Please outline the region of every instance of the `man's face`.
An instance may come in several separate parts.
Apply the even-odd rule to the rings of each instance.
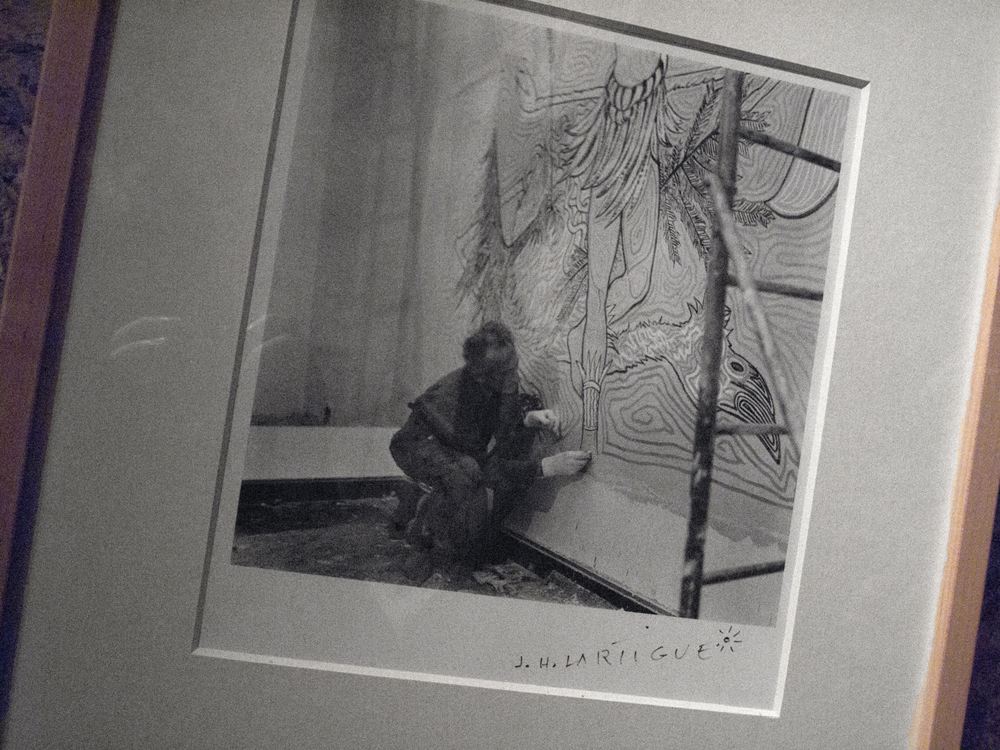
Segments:
[[[483,362],[470,370],[476,380],[488,388],[498,392],[514,392],[517,388],[517,382],[518,358],[515,350],[511,347],[493,347],[488,350]]]

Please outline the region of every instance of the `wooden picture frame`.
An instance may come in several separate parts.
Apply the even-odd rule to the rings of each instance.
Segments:
[[[116,12],[116,2],[52,3],[34,116],[0,311],[0,480],[0,622],[4,631],[0,653],[1,707],[6,710],[37,503],[38,487],[45,451],[76,253],[82,222]]]
[[[957,746],[970,672],[999,473],[996,459],[998,376],[1000,361],[995,335],[1000,325],[996,294],[1000,264],[1000,234],[995,227],[985,277],[975,362],[961,434],[961,446],[951,502],[951,518],[932,651],[910,735],[913,748]],[[63,214],[79,207],[80,195],[69,190],[74,170],[72,154],[81,153],[73,116],[63,117],[51,144],[41,139],[45,130],[43,114],[53,102],[49,89],[41,89],[32,152],[52,156],[56,163],[42,175],[32,170],[26,180],[21,215],[33,209],[41,212],[38,222],[22,220],[15,252],[26,269],[37,263],[38,275],[10,271],[0,326],[0,371],[5,393],[47,393],[46,369],[54,363],[42,344],[49,337],[60,338],[59,331],[48,331],[51,319],[59,329],[63,323],[50,315],[51,303],[37,297],[37,290],[68,282],[57,269],[60,243],[52,238],[65,236]],[[9,550],[14,541],[13,510],[25,496],[37,495],[41,480],[38,474],[48,409],[25,406],[36,398],[25,395],[2,403],[0,444],[12,454],[4,454],[5,480],[0,500],[7,516],[1,534]],[[93,69],[93,43],[110,41],[110,25],[98,23],[99,14],[93,5],[76,16],[67,4],[55,4],[46,60],[67,60],[58,70],[76,71],[76,103],[69,108],[81,112],[86,78]],[[4,639],[10,639],[11,570],[16,568],[8,563]],[[91,89],[92,102],[100,98],[99,90]],[[70,231],[69,246],[79,241]],[[54,74],[56,63],[47,63],[49,72]]]

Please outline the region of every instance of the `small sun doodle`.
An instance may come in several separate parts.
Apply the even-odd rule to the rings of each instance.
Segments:
[[[742,641],[737,639],[741,632],[737,630],[738,631],[733,632],[733,626],[729,626],[728,631],[719,630],[721,637],[720,641],[716,645],[720,652],[724,652],[728,648],[731,652],[735,650],[733,645],[742,643]]]

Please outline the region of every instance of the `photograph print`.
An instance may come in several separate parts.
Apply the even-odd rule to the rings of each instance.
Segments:
[[[789,547],[797,545],[806,456],[815,444],[818,368],[832,339],[825,330],[843,214],[840,168],[851,99],[844,86],[713,56],[644,35],[486,3],[403,0],[319,0],[312,16],[300,95],[280,116],[294,119],[285,190],[266,199],[281,216],[273,249],[262,246],[254,292],[266,300],[266,314],[249,321],[242,380],[253,394],[231,564],[407,586],[760,626],[779,624]]]

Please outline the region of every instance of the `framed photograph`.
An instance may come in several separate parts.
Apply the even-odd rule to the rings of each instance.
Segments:
[[[996,289],[1000,251],[989,235],[996,198],[996,11],[952,9],[945,15],[808,0],[796,11],[766,0],[740,16],[728,3],[538,3],[447,0],[364,3],[248,0],[180,8],[135,1],[77,17],[57,2],[51,51],[72,59],[73,91],[90,91],[75,154],[43,175],[70,189],[36,205],[50,222],[25,229],[11,256],[54,258],[79,247],[76,269],[52,266],[56,310],[36,306],[25,278],[7,278],[0,341],[47,342],[44,351],[0,353],[41,368],[16,375],[41,387],[39,401],[0,426],[28,459],[3,504],[38,502],[30,570],[18,539],[4,599],[4,639],[25,598],[3,742],[27,748],[90,744],[142,746],[739,747],[947,746],[960,730],[996,487]],[[448,489],[404,467],[393,436],[476,357],[467,342],[487,324],[509,332],[516,359],[496,397],[512,405],[526,481],[512,493],[491,474],[466,505],[442,503]],[[457,553],[439,521],[483,510],[489,543]],[[495,433],[475,462],[482,471],[509,446]],[[693,464],[707,428],[711,473]],[[62,206],[72,209],[56,244],[50,228]],[[714,327],[719,361],[706,367],[702,356]],[[708,500],[691,490],[709,477]]]
[[[465,2],[381,1],[349,7],[300,2],[293,26],[243,338],[199,638],[199,653],[539,692],[777,715],[780,708],[825,407],[866,99],[866,86],[845,76],[713,50],[640,29],[547,9]],[[484,397],[464,384],[463,342],[483,325],[498,323],[511,333],[517,356],[516,397],[556,415],[559,429],[529,431],[515,461],[500,418],[470,416]],[[749,268],[753,289],[730,286],[714,313],[707,309],[710,260],[723,229],[711,187],[722,168],[727,111],[737,132],[730,269]],[[705,343],[717,327],[716,421],[705,519],[697,530],[692,476]],[[447,546],[474,501],[447,473],[463,459],[489,475],[490,520],[501,540],[490,555]],[[588,458],[584,471],[539,477],[535,465],[581,452]],[[441,643],[426,636],[442,618],[465,623]],[[740,70],[734,108],[725,108],[727,70]],[[461,435],[484,430],[493,452]],[[408,637],[389,623],[406,612]],[[421,442],[405,442],[404,422]],[[693,584],[694,609],[681,594]],[[288,608],[289,586],[301,593]],[[354,635],[330,640],[329,629]]]

